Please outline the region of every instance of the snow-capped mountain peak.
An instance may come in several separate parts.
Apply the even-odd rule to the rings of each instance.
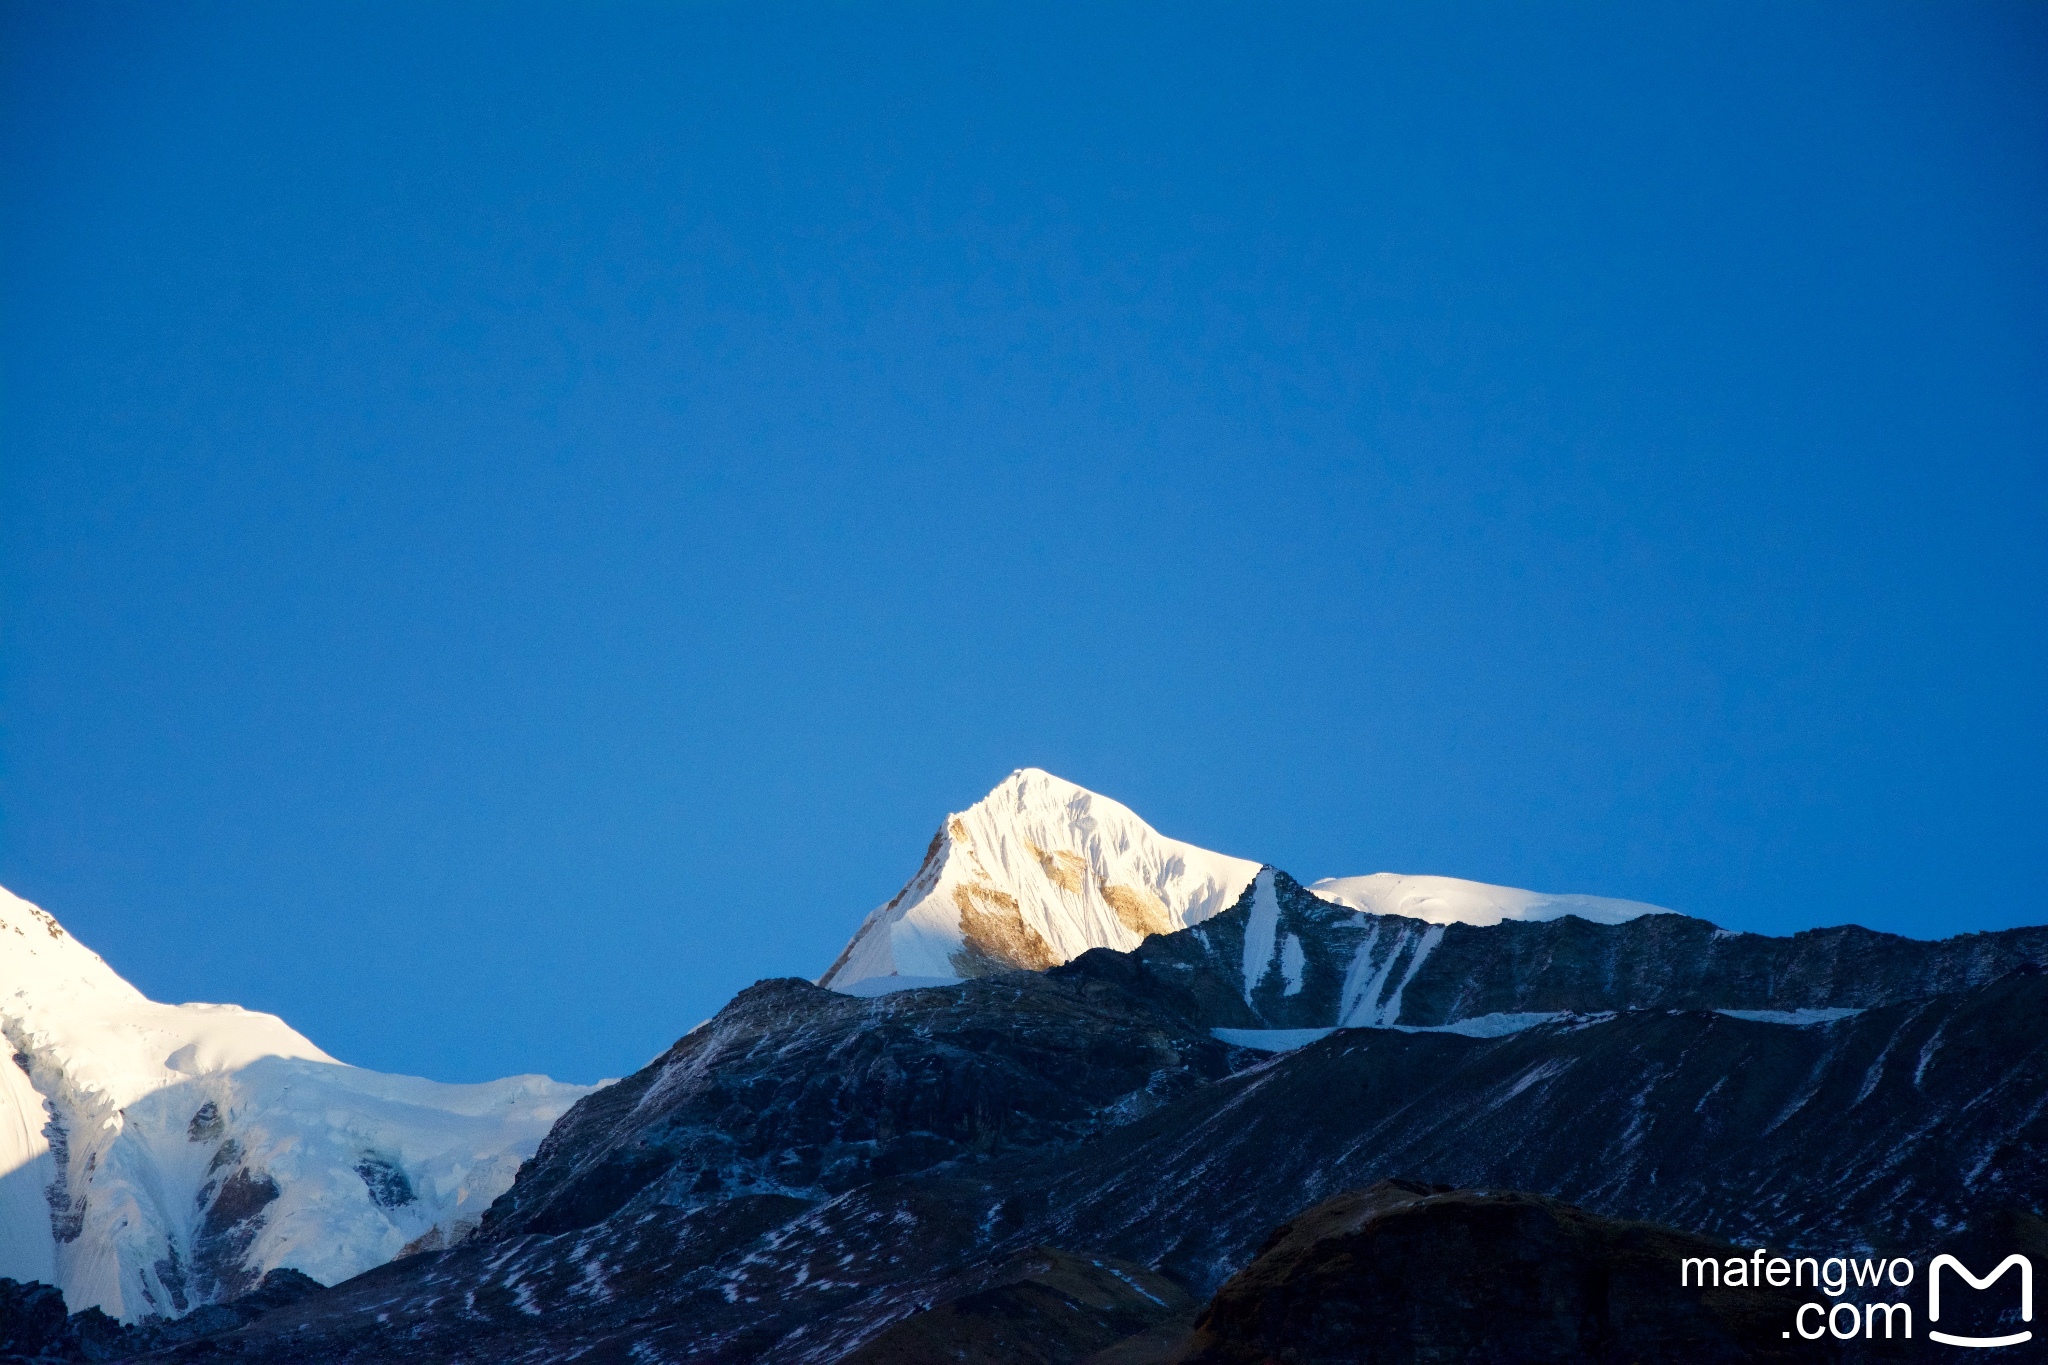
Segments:
[[[1018,769],[977,803],[943,821],[917,873],[895,897],[872,913],[819,983],[859,995],[900,986],[953,981],[1010,968],[1048,968],[1095,947],[1134,948],[1149,934],[1173,932],[1204,920],[1232,905],[1258,872],[1259,864],[1197,848],[1161,835],[1124,805],[1038,769]]]
[[[275,1056],[337,1064],[334,1059],[275,1016],[220,1004],[165,1005],[150,1001],[42,909],[0,888],[0,1027],[34,1041],[37,1053],[61,1060],[70,1074],[116,1109],[185,1077],[240,1067],[260,1057]]]
[[[479,1085],[450,1085],[372,1072],[340,1063],[273,1015],[217,1004],[162,1004],[149,1000],[43,910],[0,888],[0,1035],[12,1060],[0,1058],[0,1276],[56,1284],[73,1312],[96,1305],[119,1319],[174,1315],[249,1290],[270,1270],[286,1265],[330,1284],[388,1261],[408,1248],[440,1245],[466,1234],[556,1120],[588,1088],[525,1075]]]
[[[1099,946],[1128,951],[1149,935],[1191,927],[1237,904],[1260,874],[1260,863],[1208,851],[1161,835],[1122,804],[1036,768],[1015,771],[978,803],[943,820],[916,875],[891,900],[872,912],[819,983],[844,992],[867,995],[905,987],[943,984],[1010,968],[1045,969]],[[1549,894],[1440,876],[1379,873],[1321,880],[1307,888],[1320,899],[1369,915],[1393,915],[1435,924],[1496,925],[1505,920],[1538,921],[1573,915],[1607,925],[1670,910],[1640,902],[1574,894]],[[1261,902],[1252,906],[1250,924],[1262,925]]]

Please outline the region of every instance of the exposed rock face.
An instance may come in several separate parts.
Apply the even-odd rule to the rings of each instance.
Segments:
[[[1043,970],[1061,960],[1037,929],[1025,921],[1017,898],[997,887],[980,882],[955,885],[951,898],[958,910],[962,944],[947,957],[957,977],[965,978],[995,975],[1007,970]]]
[[[194,1286],[204,1302],[234,1299],[254,1289],[264,1277],[247,1263],[248,1252],[265,1225],[268,1210],[282,1192],[271,1175],[236,1166],[225,1178],[201,1188],[206,1210],[193,1243]]]
[[[1105,982],[1056,982],[1028,972],[963,987],[858,999],[792,979],[759,983],[641,1072],[582,1100],[563,1118],[484,1221],[487,1236],[567,1231],[653,1207],[689,1209],[747,1192],[819,1200],[882,1177],[1074,1139],[1138,1115],[1229,1071],[1230,1049],[1191,1024]]]
[[[1785,1289],[1680,1288],[1678,1268],[1683,1257],[1721,1258],[1746,1254],[1725,1244],[1650,1224],[1603,1219],[1561,1202],[1527,1194],[1457,1191],[1405,1182],[1385,1182],[1323,1201],[1280,1227],[1252,1263],[1221,1287],[1177,1359],[1183,1365],[1415,1365],[1443,1361],[1529,1365],[1622,1365],[1643,1361],[1683,1361],[1701,1365],[1834,1360],[1836,1349],[1782,1336],[1809,1293]]]

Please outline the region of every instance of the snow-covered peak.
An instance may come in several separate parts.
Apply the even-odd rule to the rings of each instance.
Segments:
[[[335,1060],[276,1016],[226,1004],[163,1005],[149,1000],[43,910],[0,887],[0,1025],[21,1052],[31,1043],[37,1053],[59,1061],[76,1085],[93,1091],[118,1110],[147,1093],[188,1077],[238,1068],[267,1055],[335,1064]]]
[[[980,801],[943,821],[917,874],[895,897],[872,913],[820,983],[849,993],[868,994],[894,986],[942,983],[1013,967],[1048,968],[1096,947],[1134,949],[1147,934],[1172,932],[1207,919],[1232,905],[1259,871],[1258,863],[1197,848],[1161,835],[1124,805],[1038,769],[1024,768],[1013,773]]]
[[[1648,914],[1677,913],[1662,907],[1634,901],[1573,894],[1549,894],[1441,876],[1379,873],[1364,876],[1322,879],[1307,889],[1319,898],[1367,913],[1401,915],[1438,924],[1496,925],[1505,920],[1542,921],[1573,915],[1601,924],[1617,924]]]
[[[0,1276],[57,1284],[73,1311],[97,1305],[117,1317],[171,1316],[248,1290],[271,1269],[286,1265],[331,1284],[416,1249],[458,1240],[510,1181],[558,1116],[589,1089],[530,1075],[470,1086],[385,1075],[341,1064],[275,1016],[220,1004],[165,1005],[149,1000],[43,910],[0,888]]]

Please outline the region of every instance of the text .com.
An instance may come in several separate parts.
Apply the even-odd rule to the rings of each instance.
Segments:
[[[1907,1258],[1783,1257],[1758,1247],[1748,1257],[1686,1258],[1680,1264],[1681,1288],[1813,1288],[1834,1302],[1809,1301],[1797,1309],[1793,1325],[1781,1334],[1815,1340],[1829,1334],[1836,1339],[1914,1337],[1914,1308],[1910,1297],[1902,1294],[1920,1278],[1917,1265]],[[2016,1269],[2018,1315],[2023,1324],[2033,1321],[2033,1268],[2028,1258],[2015,1252],[1981,1276],[1952,1254],[1937,1255],[1924,1278],[1927,1337],[1936,1342],[1961,1347],[1984,1348],[2021,1344],[2032,1339],[2031,1329],[1994,1335],[1962,1335],[1939,1331],[1945,1278],[1952,1310],[1959,1294],[1997,1292],[2009,1298],[2014,1285],[2004,1277]]]

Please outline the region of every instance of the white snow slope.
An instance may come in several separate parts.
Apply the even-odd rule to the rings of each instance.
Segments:
[[[329,1285],[392,1259],[409,1246],[439,1246],[466,1234],[563,1112],[589,1088],[526,1075],[478,1085],[451,1085],[366,1071],[337,1062],[275,1016],[214,1004],[163,1005],[148,1000],[42,910],[0,888],[0,1028],[12,1060],[0,1055],[0,1276],[56,1284],[74,1313],[94,1305],[123,1320],[181,1313],[252,1288],[269,1270],[287,1265]]]
[[[1319,898],[1367,913],[1401,915],[1440,924],[1494,925],[1506,920],[1541,921],[1572,915],[1601,924],[1616,924],[1648,914],[1675,913],[1662,907],[1634,901],[1573,894],[1548,894],[1440,876],[1381,873],[1364,876],[1322,879],[1306,888]]]
[[[940,984],[1011,967],[1044,968],[1064,962],[1094,947],[1135,948],[1147,934],[1182,930],[1230,907],[1259,871],[1259,863],[1214,853],[1163,837],[1125,806],[1039,770],[1018,769],[981,801],[943,822],[917,875],[892,899],[872,913],[819,983],[849,993],[872,994],[891,986]]]
[[[942,985],[1011,966],[1044,969],[1097,947],[1131,950],[1145,935],[1187,928],[1231,907],[1258,876],[1261,864],[1200,849],[1161,836],[1128,808],[1039,769],[1019,769],[980,802],[943,822],[917,875],[890,901],[871,913],[819,984],[864,997],[907,987]],[[1580,895],[1552,895],[1444,877],[1381,873],[1319,881],[1308,889],[1321,898],[1369,914],[1404,916],[1434,924],[1494,925],[1505,919],[1541,920],[1574,915],[1608,925],[1666,909],[1644,903]],[[1275,906],[1269,884],[1254,906],[1247,936],[1247,974],[1261,945],[1270,951]]]

